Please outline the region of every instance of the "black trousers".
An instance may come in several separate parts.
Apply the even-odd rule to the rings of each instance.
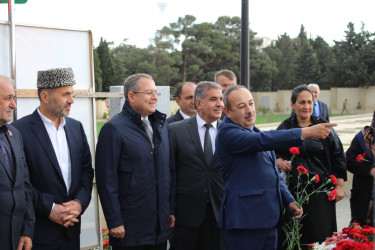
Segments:
[[[72,239],[68,239],[68,238],[64,236],[63,238],[65,238],[54,242],[50,245],[38,245],[33,242],[33,246],[32,249],[35,250],[68,250],[66,249],[73,250],[79,250],[80,248],[80,237],[78,236]]]
[[[217,225],[217,223],[211,204],[207,204],[205,219],[202,225],[197,228],[193,228],[181,226],[176,225],[173,232],[172,237],[170,250],[221,250],[225,249],[224,244],[223,237],[221,232]]]
[[[112,247],[112,250],[166,250],[167,248],[167,242],[156,245],[147,245],[143,246],[125,247]]]

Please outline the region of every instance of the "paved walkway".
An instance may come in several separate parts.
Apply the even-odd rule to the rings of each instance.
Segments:
[[[365,126],[370,124],[373,117],[373,113],[366,113],[366,114],[332,117],[330,121],[339,124],[335,129],[339,136],[344,148],[344,151],[346,151],[350,145],[356,133],[360,130]],[[350,195],[350,191],[352,184],[352,174],[348,171],[348,180],[349,181],[345,182],[344,188],[346,196],[343,200],[337,203],[337,225],[339,232],[343,227],[347,227],[350,221],[350,207],[349,203]],[[262,130],[265,131],[276,129],[279,123],[274,123],[270,124],[263,124],[255,125]]]

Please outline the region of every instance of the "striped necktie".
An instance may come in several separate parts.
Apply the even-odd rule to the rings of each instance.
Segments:
[[[144,119],[142,119],[142,124],[150,140],[151,144],[153,144],[153,134],[148,125],[149,124],[148,120]]]

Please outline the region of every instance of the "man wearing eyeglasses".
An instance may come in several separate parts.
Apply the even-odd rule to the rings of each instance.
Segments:
[[[166,116],[156,110],[158,95],[155,84],[151,76],[144,74],[134,74],[125,79],[124,88],[125,101],[122,112],[116,115],[102,127],[99,136],[96,153],[96,176],[97,186],[103,210],[110,233],[110,244],[113,250],[166,250],[172,227],[174,226],[173,204],[174,190],[174,167],[169,166],[169,140]]]

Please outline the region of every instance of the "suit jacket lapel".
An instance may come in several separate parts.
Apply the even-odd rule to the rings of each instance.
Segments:
[[[215,150],[213,158],[211,165],[211,166],[215,164],[212,163],[215,163],[217,160],[216,148],[215,146]],[[217,120],[217,132],[218,130],[220,125],[222,121],[221,120]],[[211,143],[216,143],[216,137],[215,140]]]
[[[79,175],[75,174],[75,170],[80,168],[76,168],[74,163],[79,162],[79,159],[75,159],[74,157],[78,154],[74,154],[75,150],[76,143],[75,139],[73,135],[73,131],[68,120],[69,119],[65,119],[66,123],[64,127],[65,132],[69,149],[69,152],[71,164],[71,185],[69,189],[72,190],[73,188],[73,184],[78,183],[77,181],[76,183],[76,179],[78,176]]]
[[[180,109],[176,112],[178,113],[176,113],[180,120],[184,120],[184,117],[181,115],[180,110]]]
[[[10,173],[9,174],[9,170],[7,166],[6,165],[4,156],[2,152],[0,154],[0,164],[4,169],[8,176],[11,181],[13,181],[13,179]]]
[[[31,123],[31,129],[44,150],[47,156],[59,174],[63,181],[63,178],[60,167],[57,160],[54,149],[44,124],[39,115],[37,111],[35,110],[32,116]]]
[[[194,116],[188,120],[189,126],[187,127],[188,131],[189,132],[193,142],[194,146],[198,151],[199,156],[202,160],[202,161],[206,162],[204,156],[203,150],[201,144],[198,130],[196,116]],[[207,163],[206,166],[208,165]]]

